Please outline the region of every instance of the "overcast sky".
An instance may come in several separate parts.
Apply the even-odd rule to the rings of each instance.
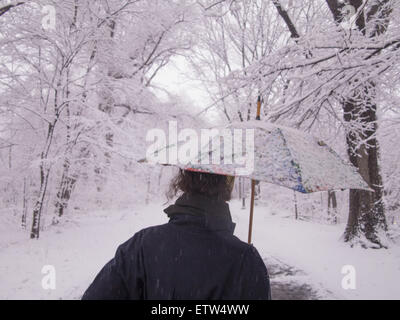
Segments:
[[[200,81],[193,80],[195,77],[189,66],[183,57],[179,57],[173,59],[168,65],[161,69],[154,80],[154,84],[167,90],[172,93],[182,97],[185,101],[192,102],[194,108],[194,113],[197,113],[209,106],[212,102],[209,97],[204,87]],[[214,108],[205,114],[208,120],[215,124],[220,115]],[[166,99],[168,96],[160,91],[156,94],[162,99]]]

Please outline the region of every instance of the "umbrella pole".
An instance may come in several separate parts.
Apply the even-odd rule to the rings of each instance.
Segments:
[[[249,225],[248,240],[248,244],[251,244],[252,233],[253,217],[254,207],[254,203],[255,185],[256,181],[252,179],[251,182],[251,193],[250,210]]]
[[[251,244],[252,232],[253,217],[254,207],[255,187],[256,181],[252,179],[251,182],[251,195],[250,210],[249,225],[248,240],[248,244]],[[261,97],[259,94],[257,101],[257,107],[256,120],[260,120],[261,106]]]

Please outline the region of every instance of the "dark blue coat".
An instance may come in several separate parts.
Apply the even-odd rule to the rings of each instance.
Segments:
[[[191,195],[183,194],[175,203],[164,210],[170,218],[169,223],[144,229],[135,234],[132,238],[118,247],[115,257],[106,264],[83,295],[82,299],[198,299],[202,300],[207,299],[270,299],[270,285],[267,269],[255,247],[239,240],[233,233],[235,225],[232,221],[228,204],[222,201],[213,200],[200,195]]]

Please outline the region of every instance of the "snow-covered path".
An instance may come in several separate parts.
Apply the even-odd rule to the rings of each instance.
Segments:
[[[287,299],[388,298],[395,299],[400,297],[400,251],[398,245],[389,250],[374,250],[351,249],[337,241],[344,226],[331,226],[293,220],[282,213],[277,214],[272,207],[256,207],[254,219],[253,242],[263,258],[269,270],[272,286],[273,299]],[[145,207],[141,205],[134,209],[119,211],[101,211],[89,214],[90,216],[75,214],[73,219],[42,233],[41,239],[34,241],[27,239],[27,234],[20,235],[24,238],[13,242],[2,240],[0,244],[0,299],[78,299],[103,265],[112,258],[118,245],[142,228],[167,222],[167,216],[163,213],[161,204],[152,204]],[[241,210],[238,202],[233,201],[230,205],[233,219],[236,223],[235,234],[245,242],[247,238],[248,218],[248,210]],[[357,290],[344,290],[341,286],[343,275],[340,268],[344,265],[353,265],[357,271]],[[44,265],[53,265],[56,271],[56,290],[44,290],[41,285],[43,275],[42,270]]]
[[[73,219],[65,221],[59,226],[53,226],[48,231],[42,232],[40,239],[36,240],[23,239],[18,242],[8,246],[4,242],[0,246],[0,299],[76,299],[80,298],[101,267],[113,257],[118,245],[130,238],[137,231],[145,227],[166,222],[167,218],[165,214],[160,213],[161,205],[146,206],[146,211],[140,211],[136,209],[120,211],[105,211],[91,212],[89,216],[74,214]],[[41,283],[43,276],[42,271],[43,265],[51,265],[55,267],[56,273],[56,290],[43,290]],[[28,233],[23,237],[28,238]]]
[[[272,300],[313,300],[335,298],[330,292],[321,288],[318,290],[312,287],[308,282],[308,277],[304,272],[286,264],[279,260],[271,257],[265,262],[270,276]]]

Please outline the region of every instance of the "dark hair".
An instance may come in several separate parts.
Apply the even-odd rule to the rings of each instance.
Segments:
[[[193,195],[194,194],[201,194],[212,198],[216,198],[220,200],[227,201],[231,200],[231,194],[233,186],[234,177],[222,175],[184,170],[179,168],[179,173],[173,178],[170,184],[169,189],[166,194],[168,199],[171,199],[181,191],[181,192]]]

